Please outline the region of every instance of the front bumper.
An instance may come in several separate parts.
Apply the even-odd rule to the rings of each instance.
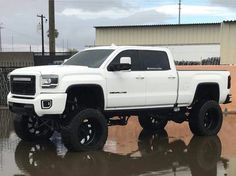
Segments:
[[[22,114],[35,114],[39,116],[48,115],[56,115],[61,114],[64,112],[66,104],[67,95],[66,93],[44,94],[40,94],[35,97],[30,99],[28,97],[16,96],[12,95],[14,94],[9,93],[7,99],[8,105],[10,110],[15,113]],[[42,105],[42,101],[47,101],[50,100],[52,104],[51,105],[49,108],[43,108]]]

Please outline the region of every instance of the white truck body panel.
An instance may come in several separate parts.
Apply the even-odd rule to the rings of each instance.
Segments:
[[[208,83],[215,83],[219,85],[220,93],[219,103],[221,104],[225,101],[228,94],[230,93],[228,88],[227,87],[228,82],[226,78],[230,75],[230,73],[226,71],[178,71],[179,77],[179,92],[178,103],[179,105],[188,106],[193,102],[194,97],[197,87],[199,84]]]
[[[46,114],[62,114],[65,109],[67,93],[66,92],[69,87],[75,85],[97,85],[102,88],[104,96],[104,110],[112,110],[121,109],[119,110],[154,108],[173,107],[177,105],[180,107],[187,107],[191,105],[198,85],[204,83],[216,83],[219,85],[220,95],[219,103],[224,103],[224,102],[231,91],[227,88],[228,82],[228,76],[231,74],[227,71],[177,71],[171,54],[169,50],[164,48],[150,47],[139,47],[129,46],[119,47],[114,46],[110,47],[100,47],[87,49],[86,51],[97,49],[115,49],[107,58],[99,68],[91,68],[84,66],[70,66],[66,65],[54,66],[48,66],[30,67],[17,69],[10,73],[10,76],[19,75],[35,75],[36,79],[36,92],[34,96],[20,95],[9,93],[8,98],[8,102],[14,103],[33,104],[35,111],[38,116],[42,116]],[[125,50],[142,50],[163,51],[167,53],[171,70],[135,71],[128,70],[124,71],[117,71],[113,72],[107,70],[108,65],[110,64],[116,55]],[[48,89],[41,87],[41,79],[42,75],[58,75],[58,87]],[[54,102],[51,109],[46,109],[42,110],[40,107],[40,100],[50,98]],[[33,99],[25,99],[24,97],[29,97]]]
[[[144,105],[146,93],[145,92],[146,87],[145,84],[145,80],[140,77],[144,77],[144,73],[143,71],[131,72],[127,71],[123,71],[121,72],[107,72],[106,75],[107,89],[106,93],[107,97],[107,108],[118,108],[127,107],[142,106]],[[141,78],[139,79],[135,79],[139,77]]]

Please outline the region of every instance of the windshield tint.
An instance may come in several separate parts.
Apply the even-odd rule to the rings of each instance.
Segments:
[[[103,50],[99,49],[101,50],[91,50],[83,51],[73,56],[67,61],[62,65],[73,65],[86,66],[94,68],[97,68],[101,66],[102,64],[107,58],[114,50],[110,49]]]

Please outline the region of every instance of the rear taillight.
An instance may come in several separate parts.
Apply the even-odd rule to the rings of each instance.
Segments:
[[[232,88],[231,87],[231,76],[228,76],[228,89]]]

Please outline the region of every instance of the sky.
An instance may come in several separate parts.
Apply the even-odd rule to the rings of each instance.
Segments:
[[[56,45],[57,51],[65,51],[69,48],[82,49],[86,46],[90,46],[94,44],[95,40],[95,31],[94,26],[119,25],[163,24],[174,24],[178,23],[178,0],[55,0],[56,22],[56,28],[59,32],[59,36],[56,40]],[[41,32],[39,23],[40,19],[36,16],[39,14],[44,14],[48,19],[48,0],[0,0],[0,25],[4,28],[1,30],[2,36],[3,51],[29,51],[30,49],[34,51],[41,51]],[[181,23],[202,23],[221,22],[225,20],[236,20],[236,0],[200,0],[194,1],[186,0],[182,0],[182,4]],[[45,48],[48,52],[48,38],[45,33]],[[45,21],[44,26],[45,26],[44,30],[48,32],[48,21]]]

